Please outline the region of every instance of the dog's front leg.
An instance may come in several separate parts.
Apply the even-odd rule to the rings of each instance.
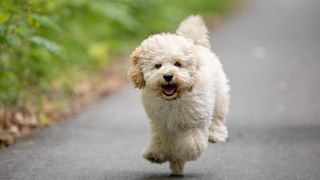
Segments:
[[[192,128],[190,129],[185,129],[178,132],[175,132],[171,137],[170,135],[172,144],[171,145],[172,153],[170,156],[170,168],[173,175],[183,175],[184,165],[186,161],[196,160],[202,153],[205,149],[206,148],[208,139],[207,140],[208,135],[207,128]]]
[[[194,128],[185,130],[182,131],[177,133],[173,142],[176,142],[173,144],[174,154],[174,155],[178,160],[183,161],[189,161],[196,160],[202,153],[205,149],[208,143],[208,133],[207,128]]]
[[[144,158],[152,163],[156,163],[160,164],[167,161],[167,157],[166,156],[163,152],[164,140],[159,131],[159,130],[152,126],[152,124],[151,123],[152,137],[151,142],[149,146],[145,151],[143,155]]]
[[[179,161],[170,161],[170,167],[172,174],[172,175],[177,176],[182,176],[183,174],[184,166],[185,162],[181,161],[177,160]]]

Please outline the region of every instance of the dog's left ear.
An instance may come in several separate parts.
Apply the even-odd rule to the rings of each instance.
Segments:
[[[139,89],[143,89],[145,86],[145,82],[144,77],[141,66],[139,60],[140,62],[140,56],[142,49],[139,47],[132,52],[132,53],[130,57],[131,65],[128,72],[128,76],[130,80],[134,85],[134,87],[138,88]]]

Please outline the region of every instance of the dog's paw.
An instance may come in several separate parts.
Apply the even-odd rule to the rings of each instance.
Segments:
[[[228,137],[228,131],[226,127],[227,126],[219,126],[221,127],[216,127],[212,130],[210,130],[208,139],[210,143],[223,142],[225,142]]]
[[[165,155],[161,153],[157,152],[146,151],[143,155],[144,158],[152,163],[155,163],[159,164],[163,163],[167,161]]]

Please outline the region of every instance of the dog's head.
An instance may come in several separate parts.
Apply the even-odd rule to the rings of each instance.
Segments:
[[[129,71],[129,76],[131,80],[137,88],[149,88],[157,92],[158,95],[163,97],[166,99],[174,99],[180,95],[186,90],[191,90],[196,78],[197,67],[198,63],[194,55],[193,48],[194,45],[192,41],[181,36],[170,34],[160,34],[149,37],[131,54],[132,65]]]
[[[199,38],[203,37],[207,38],[207,35],[203,36],[203,34],[198,35],[198,32],[188,30],[200,27],[189,27],[192,25],[199,25],[199,23],[205,27],[201,18],[197,16],[193,16],[182,22],[176,34],[160,34],[152,36],[143,41],[139,47],[135,49],[131,56],[131,66],[129,70],[129,78],[138,89],[148,88],[154,91],[159,96],[167,100],[172,100],[177,98],[187,91],[191,91],[193,86],[197,79],[197,71],[199,70],[200,62],[195,53],[195,46],[200,45],[205,46],[205,42],[209,45],[208,40]]]

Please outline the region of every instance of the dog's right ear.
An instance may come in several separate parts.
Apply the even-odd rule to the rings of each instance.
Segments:
[[[132,53],[130,57],[131,65],[128,71],[128,76],[131,82],[133,83],[134,87],[138,88],[139,89],[143,89],[145,86],[145,82],[144,77],[141,66],[139,60],[140,62],[140,56],[142,49],[139,47],[132,52]]]

